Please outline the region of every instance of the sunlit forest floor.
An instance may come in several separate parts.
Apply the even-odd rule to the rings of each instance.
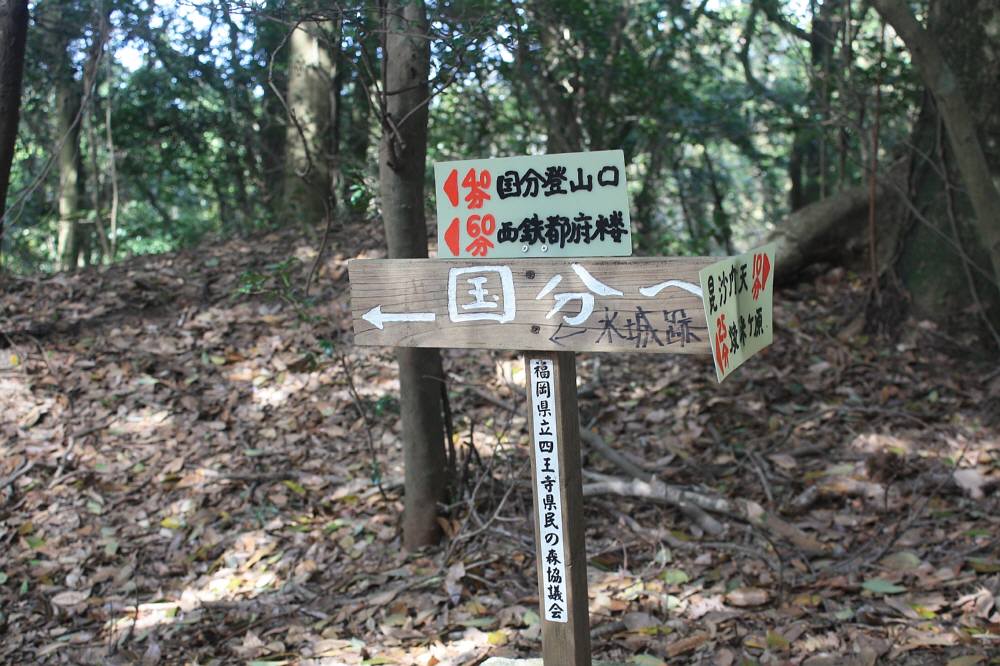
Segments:
[[[313,280],[311,302],[300,295],[316,251],[293,233],[220,243],[176,254],[145,257],[77,275],[7,281],[0,301],[0,660],[7,663],[161,663],[476,664],[487,656],[540,653],[522,370],[516,353],[445,352],[460,488],[444,522],[449,537],[440,549],[413,555],[400,548],[402,458],[392,351],[351,346],[347,256],[379,256],[379,237],[338,231]],[[865,297],[859,281],[833,270],[776,298],[774,345],[718,386],[707,357],[579,355],[582,424],[666,482],[712,496],[753,501],[818,542],[816,549],[727,515],[713,516],[725,532],[713,535],[671,506],[611,495],[588,497],[585,509],[594,654],[644,664],[1000,664],[1000,371],[961,339],[921,322],[909,322],[895,341],[868,338],[859,325]],[[624,475],[587,445],[584,470]]]

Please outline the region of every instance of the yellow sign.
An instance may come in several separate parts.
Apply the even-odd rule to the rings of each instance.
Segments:
[[[776,244],[772,243],[738,256],[727,258],[699,271],[699,276],[708,330],[709,344],[715,365],[718,382],[722,381],[747,359],[773,342],[773,293]]]

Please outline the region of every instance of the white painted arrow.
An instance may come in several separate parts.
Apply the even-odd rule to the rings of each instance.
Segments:
[[[436,314],[432,312],[398,313],[383,313],[381,309],[381,305],[377,305],[363,315],[362,318],[370,323],[380,330],[384,329],[384,323],[389,322],[401,322],[418,321],[427,322],[436,320]]]

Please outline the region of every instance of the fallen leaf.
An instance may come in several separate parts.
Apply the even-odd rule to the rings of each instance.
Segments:
[[[908,571],[918,568],[922,562],[918,556],[910,551],[899,551],[883,558],[880,562],[884,568],[894,571]]]
[[[667,666],[666,662],[652,655],[646,654],[640,654],[633,657],[630,663],[636,666]]]
[[[880,578],[874,578],[866,581],[862,584],[862,588],[876,594],[899,594],[907,591],[907,588],[901,586]]]
[[[667,656],[673,658],[696,649],[706,642],[711,636],[706,632],[700,632],[686,638],[683,638],[668,644],[666,650]]]
[[[68,590],[55,595],[50,601],[57,606],[66,607],[75,606],[85,601],[90,595],[90,589],[80,591]]]
[[[725,600],[728,605],[739,607],[748,607],[759,606],[768,603],[770,596],[768,592],[761,588],[745,587],[733,590],[725,595]]]
[[[768,631],[766,638],[768,649],[774,651],[783,651],[788,650],[791,646],[790,642],[783,636],[775,631]]]
[[[976,469],[960,469],[953,472],[953,477],[957,485],[967,492],[972,499],[980,499],[984,497],[983,487],[986,483],[985,477]]]
[[[970,567],[976,572],[982,574],[991,574],[1000,572],[1000,561],[981,558],[975,558],[971,557],[967,559],[967,561]]]
[[[631,632],[636,632],[650,627],[659,626],[660,622],[648,613],[639,612],[626,613],[622,618],[622,621],[625,625],[626,629]]]
[[[487,633],[487,641],[490,645],[499,646],[505,645],[508,641],[508,636],[506,632],[502,630],[498,630]]]
[[[797,468],[798,464],[795,458],[790,455],[782,453],[776,453],[768,456],[769,459],[779,467],[787,471],[793,470]]]
[[[664,571],[660,574],[660,578],[668,585],[680,585],[690,581],[690,577],[682,569],[670,568]]]

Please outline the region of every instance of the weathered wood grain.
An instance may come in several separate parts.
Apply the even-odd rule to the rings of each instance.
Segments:
[[[713,257],[676,258],[527,259],[496,262],[414,259],[382,260],[353,260],[349,263],[355,343],[359,345],[530,350],[709,354],[709,338],[698,281],[698,270],[714,262]],[[486,277],[480,284],[487,293],[479,300],[480,310],[462,308],[477,301],[474,284],[468,280]],[[593,298],[591,315],[577,324],[569,323]],[[503,294],[501,274],[509,271],[509,293]],[[470,315],[492,314],[494,320],[466,320]],[[455,299],[449,312],[449,281],[454,283]],[[684,284],[664,286],[654,295],[651,288],[673,280]],[[557,274],[563,278],[546,293],[545,288]],[[562,308],[554,313],[558,296],[567,294]],[[498,321],[513,300],[509,321]],[[588,287],[585,274],[600,284],[590,283],[603,295]],[[495,308],[484,308],[494,298]],[[622,293],[608,294],[606,287]],[[399,321],[408,317],[418,321]]]

